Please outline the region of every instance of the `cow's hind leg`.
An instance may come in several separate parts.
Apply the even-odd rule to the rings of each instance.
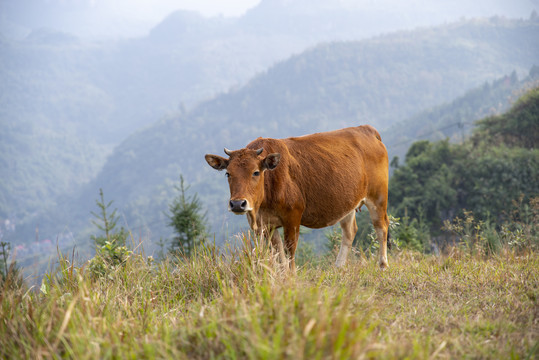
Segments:
[[[355,210],[353,210],[340,221],[340,225],[342,229],[342,240],[340,250],[337,257],[336,262],[336,267],[341,267],[345,265],[349,252],[352,246],[353,241],[358,229],[356,220],[355,215]]]
[[[381,268],[388,268],[387,251],[387,243],[389,224],[389,219],[387,215],[387,207],[385,203],[381,203],[377,204],[371,201],[366,201],[365,203],[369,211],[370,217],[376,233],[379,244],[379,264]]]

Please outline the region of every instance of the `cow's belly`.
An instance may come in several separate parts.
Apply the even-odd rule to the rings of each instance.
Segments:
[[[345,216],[358,207],[367,196],[367,178],[360,168],[350,166],[346,166],[338,171],[332,172],[325,172],[324,177],[310,183],[308,188],[304,186],[304,192],[305,206],[301,222],[302,225],[311,228],[321,228],[333,225],[342,220]],[[324,171],[318,171],[319,174]]]
[[[352,211],[353,211],[362,205],[365,198],[365,194],[360,194],[341,200],[338,204],[334,204],[326,208],[318,206],[311,208],[308,203],[301,220],[301,225],[316,229],[331,226],[336,224]]]
[[[353,211],[362,203],[359,201],[354,204],[350,203],[350,204],[330,213],[326,212],[312,212],[314,211],[304,212],[301,221],[301,225],[315,229],[331,226],[336,224],[352,211]],[[260,209],[258,217],[261,222],[259,225],[262,225],[277,228],[282,227],[284,224],[282,218],[270,210],[264,209]]]
[[[315,214],[311,213],[306,216],[304,215],[301,220],[301,225],[310,228],[317,229],[326,227],[331,226],[337,224],[341,220],[348,214],[356,208],[352,206],[352,208],[346,211],[340,211],[339,213],[327,214]],[[273,228],[278,228],[284,226],[282,219],[276,215],[270,212],[261,211],[258,216],[261,222],[259,225],[264,224],[262,225],[267,226]]]
[[[317,216],[311,214],[302,217],[301,225],[310,228],[317,229],[326,227],[331,226],[336,224],[352,211],[356,209],[353,207],[346,211],[337,213],[330,214],[321,214]]]

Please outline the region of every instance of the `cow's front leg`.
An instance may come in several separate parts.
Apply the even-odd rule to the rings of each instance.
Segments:
[[[258,239],[258,241],[260,241],[264,242],[271,234],[268,228],[262,224],[262,222],[259,216],[258,217],[255,211],[249,211],[246,215],[249,225],[252,230]]]
[[[271,241],[273,249],[274,249],[278,252],[281,263],[284,264],[286,263],[286,256],[284,250],[283,243],[281,239],[281,237],[277,228],[274,228],[271,234]]]
[[[248,221],[251,228],[257,236],[266,238],[270,238],[272,247],[274,250],[278,252],[281,263],[284,264],[287,262],[282,240],[278,230],[276,227],[268,224],[264,224],[260,216],[256,216],[253,210],[247,214]]]
[[[257,215],[255,211],[253,210],[249,211],[248,211],[246,215],[249,225],[253,231],[257,234],[260,234],[261,230],[262,230],[260,224],[259,220],[257,219]]]
[[[297,224],[292,224],[284,226],[285,247],[288,253],[290,261],[290,268],[295,274],[295,253],[299,237],[299,231],[300,227],[299,223]]]

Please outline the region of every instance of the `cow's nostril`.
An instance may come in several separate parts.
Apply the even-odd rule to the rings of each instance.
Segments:
[[[243,199],[241,200],[230,200],[229,205],[230,206],[229,210],[239,213],[245,212],[248,207],[248,203],[247,200]]]

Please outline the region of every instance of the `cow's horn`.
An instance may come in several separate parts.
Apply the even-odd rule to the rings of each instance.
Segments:
[[[225,155],[226,153],[229,157],[230,155],[231,157],[232,151],[226,148],[224,148]]]
[[[257,156],[261,154],[263,152],[264,148],[261,148],[257,150],[256,151]]]

